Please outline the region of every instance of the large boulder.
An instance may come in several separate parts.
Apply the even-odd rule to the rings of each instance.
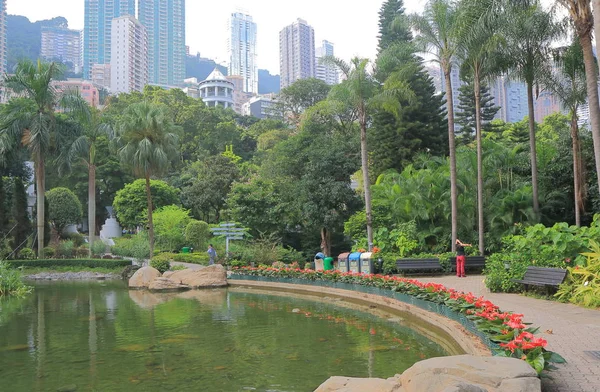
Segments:
[[[210,266],[196,270],[189,269],[177,271],[169,276],[169,279],[177,283],[187,285],[191,288],[206,288],[227,286],[226,271],[222,265],[212,265]]]
[[[316,389],[315,392],[359,392],[366,391],[389,392],[536,392],[541,392],[541,383],[534,369],[524,361],[515,358],[495,357],[479,357],[468,355],[461,355],[428,359],[417,363],[400,375],[388,379],[332,377]]]
[[[141,289],[148,288],[151,282],[162,275],[157,269],[147,266],[141,268],[135,272],[133,276],[129,280],[129,288],[134,289]]]
[[[438,391],[509,392],[541,392],[541,384],[536,372],[529,364],[520,359],[501,357],[479,357],[468,355],[432,358],[417,363],[403,373],[400,378],[402,386],[405,392]]]
[[[187,285],[179,283],[164,277],[160,277],[152,281],[149,286],[149,290],[154,291],[175,291],[188,290],[190,287]]]

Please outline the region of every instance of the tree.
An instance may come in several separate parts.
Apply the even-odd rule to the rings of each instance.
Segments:
[[[325,82],[319,79],[312,78],[302,79],[295,82],[291,85],[281,90],[277,101],[278,111],[284,114],[294,125],[298,125],[302,113],[308,108],[325,99],[326,99],[331,87]]]
[[[69,225],[78,223],[82,215],[82,206],[75,194],[70,189],[64,188],[54,188],[47,192],[46,197],[48,201],[49,211],[48,210],[49,220],[60,238],[62,237],[64,229]]]
[[[92,257],[92,250],[96,235],[96,188],[97,154],[102,138],[106,136],[110,137],[112,133],[111,127],[106,123],[102,122],[101,114],[95,109],[86,104],[84,107],[84,114],[78,119],[83,131],[80,136],[73,141],[59,158],[69,167],[73,161],[81,160],[88,170],[88,220],[89,242],[89,256]]]
[[[185,245],[185,231],[188,224],[191,220],[189,213],[189,211],[175,205],[162,207],[156,210],[153,217],[156,233],[156,245],[162,250],[173,251],[177,251]]]
[[[171,162],[178,156],[178,137],[175,133],[177,129],[163,107],[144,102],[131,105],[126,109],[123,120],[122,127],[119,131],[119,135],[115,140],[115,145],[119,146],[117,152],[122,164],[131,168],[134,174],[145,178],[146,186],[148,224],[150,247],[150,254],[153,255],[154,243],[154,228],[152,218],[153,207],[150,185],[150,177],[164,174],[168,169]]]
[[[31,233],[31,223],[28,212],[27,197],[25,188],[21,178],[17,177],[13,180],[14,188],[12,199],[13,200],[12,211],[12,217],[15,224],[12,234],[12,240],[10,245],[15,251],[15,258],[18,258],[18,249],[24,246],[27,239]]]
[[[128,184],[122,189],[117,192],[113,202],[114,211],[121,225],[128,228],[133,228],[143,225],[145,222],[146,211],[148,207],[147,202],[146,187],[145,180],[141,179]],[[159,208],[170,205],[179,204],[179,198],[177,189],[160,180],[150,180],[150,190],[154,208]]]
[[[591,131],[593,139],[596,174],[598,185],[598,190],[600,193],[600,105],[598,97],[598,69],[596,63],[591,40],[594,22],[590,5],[590,1],[584,0],[559,0],[559,3],[563,5],[568,11],[577,36],[582,47],[586,77],[586,87],[587,91]],[[595,11],[600,13],[600,10]]]
[[[185,238],[187,245],[192,245],[196,249],[202,249],[206,248],[209,241],[213,234],[210,231],[208,223],[201,221],[195,220],[191,220],[188,224],[185,229]]]
[[[8,231],[9,216],[8,205],[6,204],[7,196],[5,189],[5,183],[4,179],[0,174],[0,238],[4,238]],[[0,242],[0,246],[2,245]]]
[[[73,112],[81,108],[83,100],[79,97],[67,93],[60,97],[51,84],[53,80],[58,79],[62,73],[58,65],[54,63],[46,63],[39,61],[35,64],[28,60],[18,63],[14,75],[5,75],[4,80],[4,86],[23,97],[9,101],[4,120],[0,126],[0,159],[4,158],[9,151],[14,149],[20,144],[27,148],[34,163],[35,172],[37,207],[38,256],[43,258],[44,222],[45,168],[47,158],[54,141],[59,141],[64,122],[58,121],[55,115],[55,111],[59,106],[65,111]]]
[[[458,198],[455,137],[454,99],[452,92],[451,72],[454,58],[458,49],[459,24],[457,9],[448,0],[433,0],[428,2],[423,16],[412,16],[412,25],[417,33],[415,42],[423,50],[434,54],[444,74],[448,128],[448,139],[450,162],[451,212],[451,243],[452,251],[455,251],[458,225],[458,211],[457,202]]]
[[[456,114],[456,121],[461,127],[460,131],[458,136],[463,144],[471,143],[474,139],[475,129],[475,99],[473,81],[471,79],[460,87],[459,101],[460,101],[459,107],[460,111]],[[489,132],[492,125],[491,123],[500,107],[494,105],[494,97],[490,95],[489,88],[483,82],[480,89],[481,122],[483,130]]]
[[[527,87],[531,169],[533,196],[533,208],[536,215],[540,213],[539,201],[535,119],[534,110],[534,85],[549,71],[548,62],[552,43],[561,36],[563,32],[561,26],[554,21],[554,15],[550,12],[543,10],[538,0],[529,0],[518,2],[507,2],[507,7],[500,26],[506,42],[502,47],[503,56],[514,76],[523,81]]]
[[[387,0],[383,3],[379,13],[379,52],[383,51],[396,42],[400,41],[402,42],[406,42],[410,41],[411,37],[410,31],[407,29],[400,29],[393,25],[398,16],[404,14],[404,9],[403,0]]]

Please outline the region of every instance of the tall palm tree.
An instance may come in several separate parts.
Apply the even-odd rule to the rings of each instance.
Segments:
[[[572,143],[575,207],[575,218],[577,227],[581,225],[581,212],[583,208],[585,196],[585,181],[581,156],[581,149],[579,140],[578,119],[577,112],[580,106],[585,104],[587,97],[586,76],[582,48],[578,41],[574,41],[570,46],[558,49],[555,53],[555,60],[556,70],[544,80],[544,85],[556,94],[565,108],[568,108],[571,116],[570,127]]]
[[[74,162],[79,160],[83,162],[88,169],[88,217],[89,239],[89,255],[92,256],[92,250],[96,235],[96,154],[98,145],[103,137],[112,137],[112,129],[110,125],[102,122],[101,113],[96,109],[86,105],[85,110],[80,117],[79,121],[83,132],[67,147],[59,159],[63,165],[69,167]]]
[[[556,22],[553,14],[542,9],[539,0],[530,0],[517,2],[508,1],[504,10],[502,21],[500,25],[502,33],[507,42],[503,47],[503,56],[511,72],[511,77],[518,79],[525,82],[527,91],[531,169],[533,196],[533,212],[539,218],[539,198],[534,106],[534,85],[545,75],[549,72],[548,61],[550,57],[551,44],[564,33],[560,25]]]
[[[594,147],[594,153],[599,190],[600,192],[600,106],[598,94],[598,70],[594,57],[591,38],[594,25],[594,22],[589,0],[558,0],[568,11],[577,36],[582,47],[586,77],[586,84],[588,100],[591,130]]]
[[[52,85],[52,81],[58,79],[62,73],[61,68],[55,63],[47,63],[39,61],[35,63],[25,59],[17,64],[14,75],[5,75],[3,79],[3,85],[20,97],[9,101],[5,117],[0,125],[0,160],[20,143],[28,150],[34,163],[37,205],[37,239],[38,257],[43,258],[44,254],[45,165],[58,134],[62,131],[63,122],[57,120],[55,113],[56,108],[66,109],[80,105],[81,101],[66,94],[59,94]]]
[[[427,3],[423,15],[411,15],[411,24],[416,33],[414,41],[420,49],[435,56],[435,61],[439,63],[444,75],[446,95],[450,162],[451,214],[451,238],[452,250],[454,253],[456,246],[458,219],[458,212],[457,201],[458,197],[457,185],[456,150],[455,145],[453,95],[451,76],[453,62],[458,46],[458,27],[457,8],[448,0],[432,0]]]
[[[497,50],[501,40],[494,32],[497,26],[497,19],[486,17],[487,8],[483,7],[479,0],[463,0],[461,4],[459,43],[458,55],[462,65],[462,72],[470,74],[473,78],[476,114],[477,172],[477,197],[478,219],[478,233],[479,251],[482,256],[485,250],[484,241],[484,233],[485,229],[484,222],[483,197],[483,164],[481,102],[481,83],[484,79],[493,77],[501,68],[497,54]]]
[[[125,167],[130,167],[136,176],[145,178],[147,198],[148,223],[150,246],[150,256],[152,256],[154,248],[154,230],[152,216],[153,207],[150,186],[150,177],[164,174],[178,154],[178,137],[176,133],[177,129],[173,123],[164,107],[145,102],[131,104],[124,112],[118,136],[112,140],[121,162]]]
[[[367,231],[368,249],[371,250],[373,246],[372,209],[371,194],[371,184],[369,175],[367,133],[370,115],[373,108],[378,107],[394,112],[399,105],[398,98],[410,101],[414,100],[414,94],[405,79],[404,70],[392,73],[387,80],[387,85],[382,92],[379,84],[373,76],[373,72],[370,68],[370,60],[356,57],[349,63],[338,58],[326,57],[323,61],[336,65],[344,75],[345,79],[341,84],[332,89],[330,96],[335,97],[343,97],[356,113],[360,130],[361,150],[361,163],[363,178],[366,216],[367,220]]]

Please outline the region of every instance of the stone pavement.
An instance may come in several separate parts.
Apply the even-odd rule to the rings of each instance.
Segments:
[[[566,304],[514,294],[491,293],[484,285],[484,276],[475,275],[464,278],[458,278],[454,276],[432,277],[422,277],[416,278],[423,282],[433,282],[442,284],[447,287],[484,297],[499,306],[501,310],[524,314],[524,321],[541,328],[537,334],[548,341],[547,349],[559,353],[569,362],[563,365],[557,365],[560,369],[550,372],[551,379],[543,379],[542,383],[544,392],[600,392],[600,310],[587,309],[570,304]],[[596,356],[592,355],[588,351],[597,351]]]
[[[204,266],[197,264],[188,263],[178,262],[171,262],[171,265],[176,266],[183,266],[189,269],[196,270],[198,270],[204,268]]]

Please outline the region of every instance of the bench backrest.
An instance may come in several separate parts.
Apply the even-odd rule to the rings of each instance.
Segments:
[[[467,256],[466,261],[466,265],[467,267],[478,266],[485,266],[486,257],[484,256]],[[450,257],[450,262],[453,266],[456,262],[456,256],[452,256],[454,257]]]
[[[566,277],[567,270],[558,268],[548,268],[542,267],[528,266],[523,280],[526,281],[544,282],[550,285],[560,285]]]
[[[398,269],[414,269],[433,268],[437,269],[442,267],[441,266],[438,259],[398,259],[396,263]]]

